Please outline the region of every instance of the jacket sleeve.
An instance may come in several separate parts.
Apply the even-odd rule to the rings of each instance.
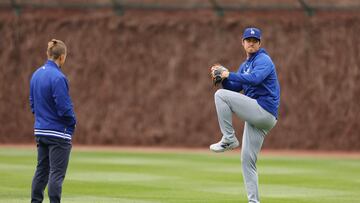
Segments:
[[[224,89],[231,90],[231,91],[240,92],[243,88],[241,83],[236,81],[232,81],[227,79],[225,79],[222,81],[222,85]]]
[[[73,109],[73,105],[69,94],[69,89],[67,79],[63,77],[60,77],[56,79],[55,80],[52,88],[53,92],[53,96],[55,103],[56,109],[58,116],[62,117],[68,126],[75,126],[76,122],[76,119],[75,114]]]
[[[32,114],[34,114],[34,108],[33,93],[33,88],[31,84],[31,83],[30,81],[30,86],[29,101]]]
[[[239,82],[243,84],[253,85],[257,85],[261,83],[271,72],[273,70],[272,65],[273,67],[271,60],[266,57],[262,57],[254,61],[253,66],[254,67],[251,73],[239,73],[241,72],[235,73],[230,73],[228,79],[229,80],[235,82]]]

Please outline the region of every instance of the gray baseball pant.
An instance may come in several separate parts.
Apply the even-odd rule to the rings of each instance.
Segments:
[[[222,140],[230,142],[236,138],[235,131],[232,125],[232,113],[234,113],[240,118],[245,121],[242,143],[241,156],[243,175],[249,203],[260,203],[260,200],[258,186],[258,178],[256,164],[258,152],[259,153],[265,137],[268,132],[274,127],[277,121],[275,117],[260,106],[256,100],[237,92],[223,89],[219,89],[215,94],[215,102],[219,125],[223,135]]]

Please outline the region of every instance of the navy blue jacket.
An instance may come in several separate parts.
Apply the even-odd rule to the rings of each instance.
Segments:
[[[239,92],[243,89],[245,95],[251,98],[256,99],[259,105],[278,119],[278,110],[280,102],[280,87],[277,76],[275,66],[271,59],[265,50],[262,47],[259,51],[253,54],[244,62],[240,65],[239,69],[236,73],[232,71],[229,75],[229,77],[222,82],[223,88],[233,91]]]
[[[44,65],[36,70],[33,74],[30,83],[30,104],[32,112],[35,116],[34,131],[36,136],[45,136],[58,137],[71,140],[76,124],[76,119],[73,107],[73,104],[69,95],[69,88],[67,79],[55,62],[49,59]]]

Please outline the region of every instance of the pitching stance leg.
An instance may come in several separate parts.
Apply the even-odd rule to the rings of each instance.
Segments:
[[[242,142],[241,157],[242,167],[243,173],[243,177],[245,184],[248,197],[249,203],[256,203],[260,202],[259,192],[258,187],[258,177],[256,164],[257,160],[257,156],[260,151],[262,145],[266,134],[263,131],[256,128],[246,121],[245,123]]]
[[[234,113],[240,118],[245,121],[242,144],[242,149],[241,154],[243,174],[245,184],[248,196],[249,203],[259,203],[258,180],[257,170],[256,166],[257,156],[261,148],[265,136],[276,123],[276,118],[260,106],[255,99],[250,98],[242,94],[228,90],[220,89],[215,94],[215,101],[219,124],[223,136],[222,140],[231,140],[236,139],[234,130],[232,124],[232,113]]]

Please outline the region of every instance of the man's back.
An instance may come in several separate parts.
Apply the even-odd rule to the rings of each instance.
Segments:
[[[68,87],[67,79],[54,62],[49,60],[45,65],[36,70],[32,77],[30,84],[30,101],[32,110],[35,115],[35,121],[34,125],[35,131],[40,130],[53,130],[61,133],[68,134],[64,137],[71,139],[71,135],[73,132],[74,126],[76,122],[71,99],[68,93],[69,88]],[[52,135],[49,133],[57,133],[55,132],[50,132],[47,134],[41,131],[41,135]]]

